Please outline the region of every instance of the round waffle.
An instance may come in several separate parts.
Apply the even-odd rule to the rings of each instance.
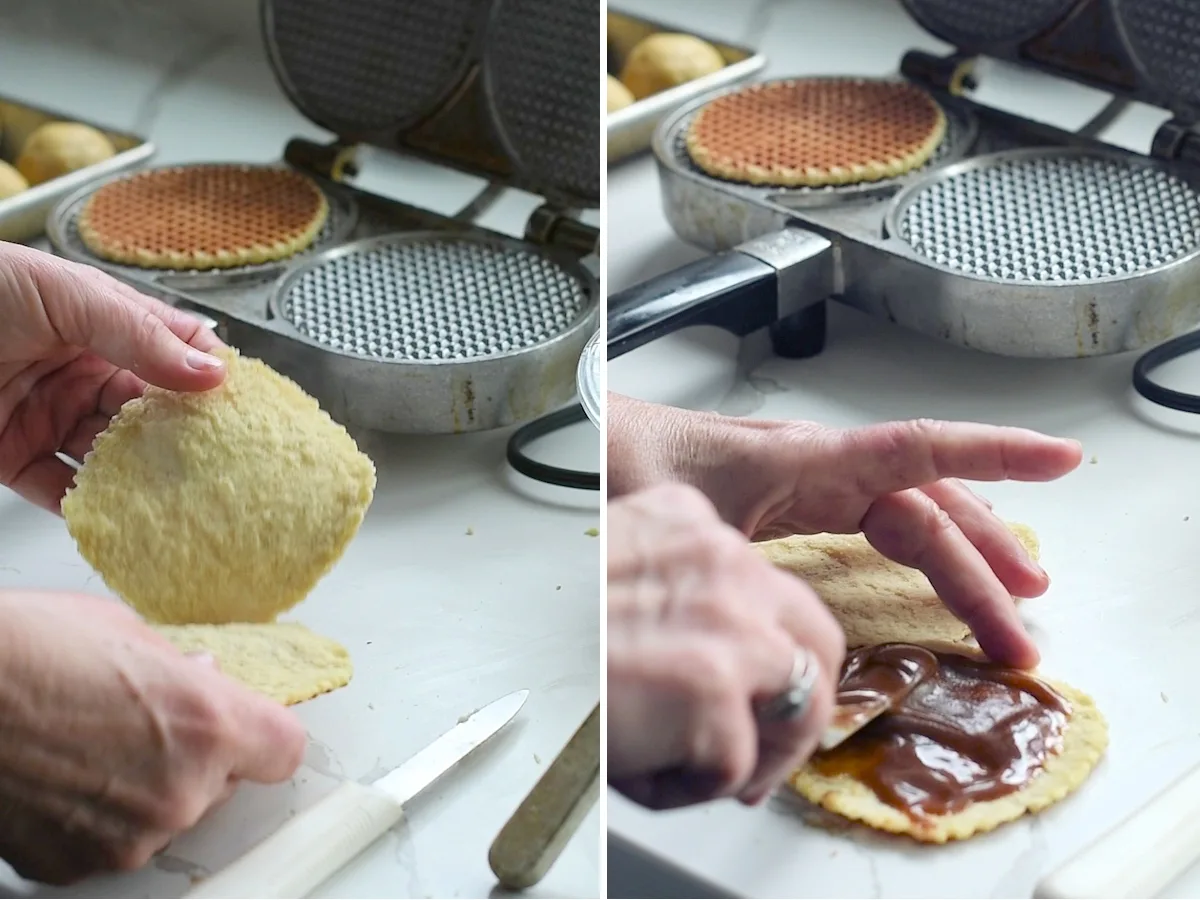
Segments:
[[[285,259],[310,246],[320,232],[328,216],[328,200],[315,182],[298,172],[274,167],[214,164],[149,170],[103,185],[85,202],[78,219],[79,236],[90,251],[107,260],[147,268],[185,270],[223,269]]]
[[[707,173],[732,181],[787,187],[815,187],[861,183],[896,177],[918,168],[931,158],[946,133],[946,116],[928,92],[907,83],[861,79],[827,78],[790,80],[759,84],[722,96],[705,105],[692,120],[685,139],[691,160]]]

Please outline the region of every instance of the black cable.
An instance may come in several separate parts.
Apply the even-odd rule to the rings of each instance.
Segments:
[[[1140,395],[1151,402],[1169,409],[1191,413],[1200,413],[1200,396],[1172,390],[1155,383],[1149,377],[1150,372],[1173,360],[1177,359],[1200,348],[1200,330],[1179,336],[1151,349],[1138,359],[1133,368],[1133,386]]]
[[[582,404],[576,404],[524,425],[509,438],[506,454],[508,462],[514,469],[530,478],[547,484],[574,489],[599,491],[600,487],[600,474],[562,468],[538,462],[523,452],[527,446],[543,437],[588,418]]]

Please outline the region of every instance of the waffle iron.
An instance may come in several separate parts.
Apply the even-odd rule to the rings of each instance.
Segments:
[[[721,92],[704,95],[660,123],[653,144],[666,216],[679,237],[715,255],[608,298],[608,354],[611,359],[681,327],[707,323],[742,336],[769,327],[776,354],[797,358],[814,355],[825,347],[825,300],[834,299],[917,332],[980,351],[1016,357],[1064,358],[1098,356],[1139,349],[1187,331],[1200,322],[1200,133],[1200,19],[1191,0],[904,0],[905,8],[926,30],[957,48],[945,57],[914,50],[903,56],[897,77],[926,88],[945,110],[948,126],[941,147],[925,167],[905,176],[869,185],[796,190],[742,185],[712,177],[690,162],[683,138],[696,112]],[[989,56],[1109,91],[1115,100],[1094,125],[1074,134],[972,101],[977,57]],[[1147,155],[1118,150],[1091,137],[1129,101],[1140,101],[1171,111]]]
[[[211,272],[162,272],[109,263],[86,250],[76,226],[80,209],[97,184],[64,199],[50,216],[47,232],[56,253],[102,268],[137,288],[215,320],[222,338],[296,380],[344,424],[393,433],[448,433],[487,430],[533,420],[572,398],[580,352],[598,325],[598,232],[578,215],[599,206],[599,0],[261,0],[261,24],[270,64],[284,93],[305,117],[337,137],[329,145],[293,138],[279,162],[313,177],[328,196],[330,215],[314,246],[284,262]],[[457,215],[446,216],[354,187],[360,145],[408,155],[485,179],[486,188]],[[474,221],[508,188],[540,198],[520,238],[492,232]]]

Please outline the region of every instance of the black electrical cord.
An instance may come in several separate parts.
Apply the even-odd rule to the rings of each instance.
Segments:
[[[1148,374],[1167,363],[1200,349],[1200,330],[1179,336],[1149,350],[1136,361],[1133,371],[1133,386],[1140,395],[1151,402],[1170,409],[1190,413],[1200,413],[1200,396],[1168,389],[1152,381]]]
[[[547,484],[574,489],[599,491],[600,487],[600,474],[557,467],[538,462],[527,455],[524,451],[531,443],[554,432],[586,420],[587,416],[582,404],[575,404],[524,425],[513,434],[508,441],[506,454],[508,462],[514,469],[530,478]]]

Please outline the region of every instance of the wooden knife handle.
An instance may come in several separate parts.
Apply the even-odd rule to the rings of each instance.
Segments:
[[[312,807],[297,814],[279,829],[229,866],[204,880],[183,896],[190,898],[273,898],[292,900],[305,897],[401,820],[403,813],[400,803],[382,791],[354,782],[344,782]]]
[[[600,775],[600,709],[597,705],[496,837],[489,852],[489,863],[501,886],[509,890],[524,890],[539,882],[557,859],[599,797]]]

